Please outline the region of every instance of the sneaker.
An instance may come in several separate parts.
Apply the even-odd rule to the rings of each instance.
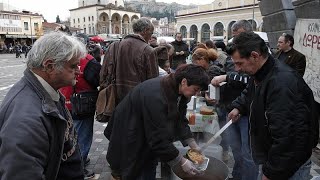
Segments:
[[[84,163],[85,166],[89,165],[90,161],[90,158],[87,158]]]
[[[223,151],[222,158],[223,161],[226,162],[230,159],[230,156],[228,151]]]
[[[84,169],[84,179],[90,179],[95,177],[95,173],[91,171],[89,171],[86,169]]]

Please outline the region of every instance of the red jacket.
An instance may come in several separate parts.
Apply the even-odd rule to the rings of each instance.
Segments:
[[[87,54],[85,58],[81,59],[80,58],[80,63],[79,65],[80,69],[80,73],[76,79],[77,82],[75,86],[75,91],[76,93],[88,91],[92,91],[94,90],[90,85],[84,78],[84,77],[83,73],[86,66],[89,61],[94,59],[94,57],[89,54]],[[66,107],[70,110],[72,110],[72,108],[70,100],[71,97],[74,92],[74,88],[72,86],[68,86],[60,89],[60,92],[65,96],[66,100]]]

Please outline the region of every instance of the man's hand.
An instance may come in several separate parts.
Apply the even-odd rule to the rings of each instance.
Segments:
[[[228,119],[230,120],[231,118],[233,123],[234,123],[238,121],[240,117],[240,111],[238,109],[234,108],[228,115]]]
[[[180,51],[180,55],[184,55],[184,51]]]
[[[176,55],[180,55],[180,52],[176,52]]]
[[[207,93],[205,93],[205,100],[210,104],[216,104],[218,101],[214,99],[210,99]]]
[[[262,180],[269,180],[271,179],[267,178],[264,174],[262,177]]]
[[[222,82],[225,82],[226,80],[227,75],[219,75],[221,76],[216,76],[211,80],[211,84],[214,86],[220,86],[221,81]]]

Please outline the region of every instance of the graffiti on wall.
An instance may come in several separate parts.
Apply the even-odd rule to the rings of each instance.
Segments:
[[[307,60],[306,70],[304,77],[305,80],[312,90],[314,94],[315,100],[320,104],[320,58],[319,60],[320,54],[320,19],[298,19],[297,24],[296,22],[295,32],[294,36],[295,40],[294,48],[305,55]]]

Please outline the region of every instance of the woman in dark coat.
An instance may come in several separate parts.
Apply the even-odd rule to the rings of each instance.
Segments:
[[[184,146],[188,145],[193,149],[199,149],[192,136],[186,117],[186,108],[190,98],[201,90],[206,89],[209,82],[209,78],[206,72],[202,67],[190,64],[181,66],[177,71],[163,78],[155,78],[144,82],[135,87],[121,102],[117,107],[104,133],[106,137],[110,140],[107,156],[108,162],[112,170],[112,176],[117,179],[125,180],[129,179],[134,180],[138,179],[153,180],[155,179],[157,160],[159,158],[162,162],[166,162],[172,167],[179,167],[186,173],[190,175],[195,175],[199,173],[194,167],[191,162],[180,155],[178,150],[172,143],[177,140],[180,140]]]

